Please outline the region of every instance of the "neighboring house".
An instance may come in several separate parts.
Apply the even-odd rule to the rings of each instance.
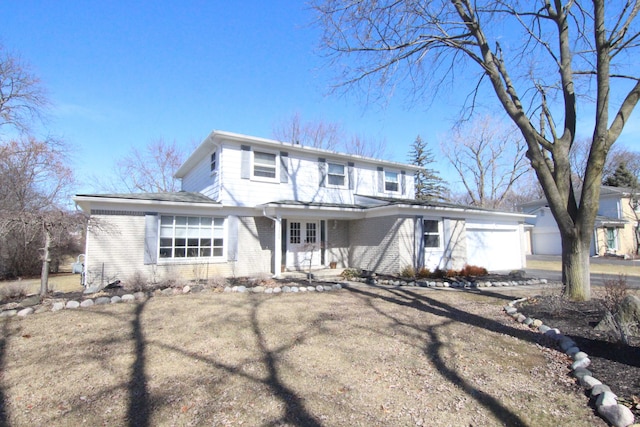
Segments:
[[[389,274],[397,274],[406,266],[451,269],[460,269],[466,264],[483,266],[490,270],[508,270],[524,268],[524,222],[527,216],[520,213],[499,212],[444,203],[418,201],[414,199],[414,173],[419,169],[411,165],[351,155],[214,130],[177,171],[176,176],[182,180],[182,191],[175,193],[77,195],[75,201],[90,217],[86,248],[86,267],[87,281],[124,279],[137,272],[157,278],[169,275],[203,278],[215,275],[238,276],[266,273],[277,275],[286,270],[304,270],[332,265],[364,269]]]
[[[640,210],[636,202],[640,193],[629,188],[602,186],[598,209],[591,246],[591,256],[618,255],[628,255],[635,254],[637,249],[636,229]],[[528,229],[529,233],[531,253],[541,255],[562,255],[561,242],[559,230],[545,198],[520,205],[523,212],[536,216],[526,220],[532,227]]]

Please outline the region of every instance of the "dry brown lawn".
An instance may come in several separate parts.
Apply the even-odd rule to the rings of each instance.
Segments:
[[[333,292],[306,294],[230,294],[208,293],[152,298],[143,303],[102,306],[84,310],[68,310],[0,320],[0,397],[4,403],[0,425],[181,426],[199,425],[292,426],[605,426],[588,405],[586,396],[570,380],[567,360],[557,352],[537,345],[539,335],[512,321],[500,311],[506,300],[498,294],[418,289],[392,290],[360,286]]]

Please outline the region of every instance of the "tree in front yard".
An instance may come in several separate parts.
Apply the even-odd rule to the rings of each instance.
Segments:
[[[470,91],[465,103],[468,114],[479,104],[493,100],[518,128],[527,146],[526,155],[532,166],[560,230],[562,245],[562,278],[566,295],[573,300],[590,300],[589,251],[599,200],[603,169],[609,150],[622,132],[640,98],[640,69],[638,65],[640,32],[637,19],[640,8],[639,1],[573,0],[496,1],[446,0],[419,2],[410,0],[388,1],[316,0],[314,5],[323,34],[322,39],[325,51],[339,70],[339,87],[358,87],[378,92],[382,98],[398,88],[406,88],[409,95],[433,102],[436,93],[446,87]],[[579,194],[573,184],[570,152],[576,138],[579,122],[581,131],[590,133],[590,148]],[[579,108],[578,102],[587,103],[594,99],[594,108]]]

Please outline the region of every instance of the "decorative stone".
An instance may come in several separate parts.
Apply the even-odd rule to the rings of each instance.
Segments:
[[[106,297],[100,297],[95,300],[95,305],[103,305],[110,304],[111,302],[111,298],[104,296]]]
[[[623,405],[618,404],[616,405],[602,406],[598,406],[598,413],[606,419],[612,426],[617,427],[626,427],[634,423],[635,419],[633,414],[630,409]]]
[[[272,294],[273,292],[273,288],[266,288],[264,292],[266,294]]]
[[[0,317],[14,317],[19,312],[15,309],[10,309],[12,310],[7,310],[3,311],[0,313]]]
[[[79,306],[80,308],[80,303],[77,301],[71,300],[66,303],[65,308],[70,309],[77,309]]]
[[[299,292],[299,288],[295,286],[291,287],[291,292],[296,293],[297,293]]]
[[[580,353],[580,351],[578,347],[575,346],[570,348],[564,353],[575,360],[577,360],[575,357],[576,354]]]
[[[579,380],[580,380],[585,376],[592,376],[592,372],[584,368],[578,368],[573,371],[573,375]]]
[[[538,328],[543,325],[542,321],[538,319],[534,319],[534,320],[531,326],[535,328]]]
[[[287,293],[291,292],[291,287],[289,286],[283,286],[282,288],[282,292],[285,293]]]
[[[85,299],[87,300],[83,300],[80,304],[80,307],[85,308],[91,307],[95,304],[93,300],[91,299]]]
[[[324,291],[324,287],[321,285],[317,285],[315,289],[316,289],[316,291],[320,292]]]
[[[173,289],[171,288],[166,288],[161,291],[161,293],[162,295],[167,296],[172,296],[173,294]]]
[[[515,307],[511,306],[506,306],[505,305],[504,310],[507,314],[512,314],[517,312],[517,309]]]
[[[63,302],[54,302],[52,306],[51,311],[59,311],[64,309],[65,305],[65,303]]]
[[[326,291],[330,291],[332,290],[331,286],[325,285],[324,284],[323,289]]]
[[[559,342],[559,347],[563,350],[561,351],[565,352],[570,348],[576,346],[576,343],[571,339],[567,337],[563,337]]]
[[[244,293],[248,290],[247,289],[246,287],[241,285],[242,286],[238,286],[236,292],[240,293]]]
[[[577,360],[572,363],[571,368],[573,370],[580,368],[587,368],[590,364],[591,362],[589,358],[584,358]]]
[[[252,287],[252,292],[255,293],[264,293],[265,289],[263,286],[257,286],[253,288]]]
[[[544,325],[539,326],[538,328],[539,332],[543,333],[543,334],[550,330],[551,328],[549,326],[542,324]]]
[[[299,289],[300,292],[307,292],[307,287],[303,286],[302,285]]]
[[[522,323],[526,320],[526,316],[523,315],[523,314],[519,314],[516,316],[516,320],[520,323]]]
[[[232,288],[228,286],[226,286],[223,291],[223,292],[227,293],[232,292]]]
[[[579,351],[573,355],[573,359],[577,361],[578,360],[584,359],[588,357],[588,355],[584,352]]]
[[[133,302],[135,299],[134,295],[130,294],[126,294],[121,297],[121,298],[123,302]]]
[[[598,394],[596,401],[596,407],[601,406],[606,406],[617,405],[617,396],[613,393],[610,391],[603,391],[602,393]]]
[[[602,382],[593,377],[589,375],[586,375],[581,378],[580,377],[580,382],[581,386],[589,390],[591,390],[594,386],[598,384],[602,384]]]
[[[312,286],[307,286],[307,290],[310,292],[312,292],[316,291],[316,288]]]
[[[191,287],[188,285],[187,285],[183,287],[182,292],[184,294],[190,293],[191,291]]]
[[[544,335],[555,340],[560,339],[557,337],[562,337],[561,333],[560,332],[557,328],[551,328],[544,333]]]
[[[342,289],[342,285],[338,283],[333,285],[332,284],[332,289],[337,290],[338,290]]]
[[[591,390],[591,397],[596,397],[601,394],[605,392],[610,392],[611,394],[611,390],[610,387],[604,384],[599,384],[594,386]],[[616,397],[614,393],[615,398],[617,398],[617,395]]]
[[[527,326],[531,326],[532,325],[534,320],[532,318],[528,317],[522,322],[522,323]]]
[[[114,304],[122,302],[122,298],[121,297],[116,295],[111,297],[110,300],[111,303]]]
[[[144,292],[141,291],[133,293],[135,300],[139,301],[143,301],[146,299],[146,295]]]
[[[279,287],[275,287],[274,289],[273,287],[273,293],[275,294],[283,292],[281,291],[283,290]]]
[[[27,307],[17,312],[17,316],[20,317],[25,317],[31,314],[33,314],[34,310],[33,307]]]
[[[24,299],[20,302],[18,306],[23,308],[30,307],[40,304],[41,300],[40,296],[38,295],[33,295]]]

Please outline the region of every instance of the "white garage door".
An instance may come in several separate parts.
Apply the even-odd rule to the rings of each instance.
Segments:
[[[490,271],[501,270],[512,270],[522,268],[522,258],[519,232],[515,230],[484,229],[467,229],[467,264],[484,267]]]

